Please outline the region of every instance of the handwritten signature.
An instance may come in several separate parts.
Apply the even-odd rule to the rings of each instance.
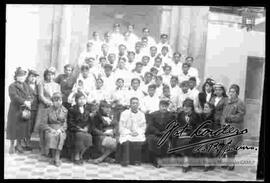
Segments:
[[[232,138],[225,143],[220,143],[221,141],[222,140],[237,136],[239,136],[247,133],[249,131],[246,129],[240,130],[230,125],[229,124],[222,127],[220,129],[214,130],[205,127],[209,124],[213,122],[208,120],[198,126],[193,132],[189,133],[189,137],[191,138],[198,137],[200,138],[208,136],[211,137],[211,138],[198,142],[193,143],[179,147],[176,147],[168,149],[168,153],[174,153],[174,152],[198,146],[198,148],[192,150],[196,152],[202,151],[206,152],[210,152],[211,150],[215,150],[217,154],[217,156],[221,156],[226,152],[237,150],[242,148],[243,149],[245,147],[241,147],[237,146],[231,147],[229,146],[233,144],[233,142]],[[187,131],[191,129],[191,125],[187,124],[185,126],[181,127],[179,123],[172,121],[166,126],[166,130],[158,141],[158,145],[159,147],[163,145],[170,137],[179,138],[183,136],[187,133]],[[207,143],[207,148],[203,145],[206,145]],[[248,146],[247,149],[249,149]]]

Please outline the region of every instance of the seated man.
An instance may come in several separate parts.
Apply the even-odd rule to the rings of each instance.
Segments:
[[[149,119],[148,124],[146,131],[146,141],[148,145],[148,147],[150,162],[152,162],[154,166],[159,168],[160,166],[159,164],[160,158],[168,156],[167,155],[167,150],[169,145],[168,141],[160,147],[158,147],[158,141],[161,137],[166,128],[167,125],[175,119],[174,115],[168,111],[169,102],[165,100],[161,100],[159,104],[159,111],[158,111],[151,113],[151,115]]]
[[[121,164],[122,166],[126,166],[129,164],[140,164],[141,162],[141,152],[143,143],[145,140],[145,134],[146,124],[145,115],[138,109],[139,105],[139,99],[135,97],[134,97],[130,99],[130,109],[126,110],[125,111],[121,113],[119,124],[119,136]]]

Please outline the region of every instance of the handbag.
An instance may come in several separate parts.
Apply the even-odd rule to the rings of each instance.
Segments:
[[[20,115],[23,121],[27,121],[30,120],[31,116],[31,112],[27,107],[23,106],[21,106],[21,113],[20,111],[21,114]]]

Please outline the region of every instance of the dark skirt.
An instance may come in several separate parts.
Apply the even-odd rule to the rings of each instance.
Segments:
[[[143,142],[133,142],[127,141],[121,144],[120,145],[120,161],[121,163],[132,164],[141,163],[142,157],[141,159],[142,149]]]
[[[170,141],[165,142],[160,148],[158,145],[158,143],[159,137],[158,137],[154,135],[149,135],[148,137],[147,135],[146,141],[148,145],[148,149],[151,156],[154,155],[156,157],[167,157],[168,155],[167,150],[168,152],[169,142]]]
[[[92,138],[91,134],[83,132],[76,132],[74,135],[74,153],[78,153],[90,147],[91,145],[92,147]]]

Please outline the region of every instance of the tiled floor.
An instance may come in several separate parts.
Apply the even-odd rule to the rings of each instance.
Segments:
[[[230,171],[219,168],[217,168],[213,171],[205,172],[201,169],[194,168],[191,172],[183,173],[181,167],[163,167],[158,169],[149,164],[144,164],[140,166],[134,166],[122,167],[118,164],[106,164],[106,163],[98,165],[87,163],[80,166],[72,163],[64,159],[60,167],[56,167],[48,163],[48,158],[42,156],[37,152],[27,152],[24,154],[16,154],[10,155],[7,153],[8,145],[6,142],[5,149],[5,171],[4,175],[5,179],[82,179],[118,179],[147,180],[244,180],[249,181],[256,180],[256,163],[252,166],[236,166],[235,171]],[[237,157],[238,160],[253,160],[257,162],[257,151],[245,150],[246,151],[241,151]]]

